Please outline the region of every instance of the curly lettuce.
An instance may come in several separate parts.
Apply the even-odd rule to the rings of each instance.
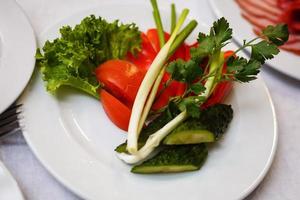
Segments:
[[[135,55],[140,49],[141,40],[140,36],[140,32],[138,28],[134,23],[130,24],[122,24],[117,20],[111,23],[108,22],[100,17],[96,18],[93,14],[91,16],[84,18],[81,23],[72,28],[69,26],[65,26],[60,29],[61,37],[51,41],[46,41],[41,51],[37,50],[36,58],[48,91],[53,93],[62,86],[69,86],[78,89],[91,95],[99,99],[97,91],[100,85],[95,76],[94,71],[99,64],[111,59],[123,59],[127,54],[129,52]]]

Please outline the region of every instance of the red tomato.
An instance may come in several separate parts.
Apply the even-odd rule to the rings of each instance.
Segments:
[[[137,92],[146,72],[130,62],[123,60],[110,60],[100,65],[96,70],[96,76],[99,82],[103,83],[105,89],[122,102],[127,106],[131,108],[135,99]]]
[[[153,61],[157,54],[157,52],[153,49],[152,45],[149,40],[147,36],[143,33],[141,35],[142,42],[141,43],[141,51],[135,56],[134,56],[130,53],[128,54],[127,59],[127,60],[131,62],[137,66],[146,70],[148,70]]]
[[[146,34],[147,34],[147,36],[152,45],[153,49],[158,53],[159,52],[161,48],[160,49],[160,44],[159,40],[158,33],[157,29],[149,29]],[[176,59],[180,58],[184,60],[186,59],[186,49],[187,45],[186,44],[182,44],[172,56],[170,59],[170,61],[176,60]],[[165,41],[168,41],[170,37],[170,34],[165,32],[164,33]]]
[[[157,110],[163,107],[168,104],[170,98],[176,96],[181,95],[184,93],[186,86],[184,83],[181,83],[176,81],[172,81],[168,88],[164,90],[164,91],[154,103],[152,107],[153,110]],[[150,64],[151,64],[157,54],[160,50],[160,46],[158,34],[157,29],[149,29],[146,34],[148,39],[148,41],[144,38],[142,43],[147,43],[146,48],[146,50],[149,49],[148,42],[149,41],[152,47],[155,52],[155,54]],[[179,58],[186,60],[186,53],[188,46],[184,44],[182,44],[170,59],[170,61],[175,60]],[[146,65],[143,57],[139,57],[133,58],[129,58],[129,60],[137,65],[142,67]],[[161,83],[159,87],[158,94],[159,94],[164,85],[167,80],[169,80],[169,76],[166,72]],[[170,38],[170,34],[169,34],[165,32],[164,35],[166,41]],[[151,65],[147,65],[147,66],[146,70]],[[142,33],[142,37],[144,37],[143,34]]]
[[[147,33],[146,34],[154,50],[158,53],[160,50],[160,45],[157,29],[148,29]],[[170,37],[169,34],[165,33],[164,35],[165,37],[166,42],[169,38]]]
[[[103,108],[107,115],[114,124],[121,129],[125,131],[127,131],[131,113],[131,110],[116,98],[103,89],[101,89],[100,92],[100,97],[102,104]]]
[[[160,95],[156,97],[159,99],[156,99],[152,107],[153,110],[158,110],[162,108],[167,105],[171,97],[179,96],[183,94],[186,88],[186,84],[176,81],[172,81],[169,86],[165,89],[163,93],[160,94],[160,92],[163,88],[165,83],[169,80],[170,76],[168,73],[165,73],[161,83],[158,90],[158,93],[156,94]]]
[[[204,108],[206,108],[215,104],[220,103],[226,98],[232,89],[233,85],[231,81],[226,81],[219,83],[216,87],[214,91],[208,99],[202,106]],[[233,55],[235,53],[232,51],[226,51],[224,54],[224,59],[226,59]],[[223,73],[226,73],[227,65],[225,64],[223,68]]]

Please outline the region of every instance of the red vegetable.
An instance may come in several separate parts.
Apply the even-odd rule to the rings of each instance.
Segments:
[[[134,102],[137,92],[146,72],[144,69],[140,68],[128,61],[122,60],[110,60],[100,65],[95,71],[98,81],[104,84],[104,88],[128,107],[131,108]]]
[[[131,113],[131,111],[129,108],[116,98],[103,89],[101,89],[99,95],[100,93],[100,97],[102,105],[106,113],[109,118],[116,126],[125,131],[129,130],[128,129],[128,126]]]
[[[165,83],[169,80],[170,76],[167,72],[166,72],[159,87],[157,95],[158,94],[159,95],[155,101],[152,107],[153,110],[158,110],[168,104],[170,98],[176,96],[182,95],[185,91],[186,85],[177,81],[172,81],[168,87],[162,92],[161,91],[164,87]],[[159,40],[157,29],[149,29],[147,32],[147,36],[153,47],[156,51],[158,53],[160,49],[160,45]],[[190,47],[183,43],[171,57],[170,60],[171,61],[178,59],[181,59],[186,60],[187,58],[187,52],[189,52]],[[166,41],[170,38],[170,34],[165,32],[164,34],[165,38],[165,42]]]
[[[147,36],[143,33],[141,33],[141,37],[142,41],[141,46],[141,51],[135,56],[129,53],[127,57],[127,60],[131,62],[137,66],[146,70],[149,68],[157,54],[157,53],[152,46],[151,42],[150,41]]]
[[[147,70],[151,64],[157,53],[156,51],[159,47],[159,42],[156,29],[150,29],[147,33],[147,38],[145,34],[141,34],[142,40],[141,50],[136,57],[130,54],[127,57],[129,61],[121,60],[110,60],[100,65],[95,71],[98,81],[102,83],[104,88],[100,92],[100,96],[104,110],[113,123],[123,130],[127,130],[131,112],[131,108],[134,102],[137,92]],[[161,83],[159,87],[157,99],[155,101],[152,107],[153,110],[157,110],[167,105],[171,97],[183,95],[186,88],[186,84],[173,80],[167,88],[163,89],[165,84],[170,78],[169,74],[165,73]],[[231,82],[224,82],[217,85],[214,92],[205,104],[206,107],[220,102],[225,98],[232,88]],[[184,44],[179,49],[172,57],[172,59],[178,59],[189,60],[191,56],[189,52],[190,48],[195,47],[199,44],[197,43],[189,46]],[[233,54],[232,50],[225,53],[225,59]],[[166,40],[170,36],[166,33],[165,33]],[[226,66],[224,66],[224,70],[226,70]]]

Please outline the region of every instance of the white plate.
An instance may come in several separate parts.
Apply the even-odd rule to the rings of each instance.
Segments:
[[[0,3],[0,92],[1,96],[0,101],[0,113],[4,111],[9,105],[13,103],[23,90],[29,81],[33,71],[35,63],[36,42],[33,30],[25,15],[15,1],[11,0],[1,0]]]
[[[246,20],[242,17],[240,13],[240,9],[235,0],[209,0],[209,1],[214,12],[217,17],[221,17],[224,16],[229,22],[234,32],[235,41],[240,45],[242,45],[243,39],[249,39],[257,37],[252,30],[253,26]],[[280,54],[273,59],[267,62],[268,65],[280,72],[300,80],[300,57],[294,54],[287,51],[281,50]]]
[[[12,176],[0,160],[0,199],[11,200],[23,200],[23,197],[18,185]]]
[[[61,89],[55,97],[46,92],[39,73],[35,73],[28,87],[21,100],[24,104],[24,135],[28,143],[37,157],[52,174],[65,185],[79,195],[88,199],[125,200],[182,199],[196,200],[201,199],[217,200],[222,199],[240,199],[249,194],[263,178],[270,166],[275,152],[277,141],[276,121],[273,106],[265,85],[260,78],[251,84],[235,85],[234,91],[228,101],[233,105],[234,113],[234,118],[224,138],[210,150],[208,159],[200,171],[177,174],[149,175],[139,175],[130,173],[130,167],[119,160],[114,153],[114,148],[126,139],[126,134],[114,126],[106,116],[100,103],[91,97],[70,89]],[[114,6],[105,4],[100,7],[71,17],[51,28],[42,35],[39,44],[43,44],[45,40],[57,37],[59,27],[66,24],[74,25],[91,13],[102,16],[108,19],[119,19],[123,22],[136,22],[142,30],[149,28],[154,26],[150,7],[143,5],[122,5]],[[163,21],[166,21],[168,12],[164,12]],[[201,27],[202,31],[207,31],[208,27]]]

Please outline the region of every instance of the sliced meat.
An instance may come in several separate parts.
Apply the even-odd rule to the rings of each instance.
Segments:
[[[245,7],[252,6],[256,7],[256,8],[265,12],[271,15],[280,16],[282,12],[279,8],[270,6],[268,4],[261,0],[236,0],[237,3],[244,6],[242,8],[244,9]]]
[[[288,44],[292,44],[293,43],[300,42],[300,35],[292,34],[289,35],[289,39],[287,43]]]
[[[287,50],[285,51],[290,51],[298,55],[300,55],[300,42],[296,42],[292,44],[286,44],[280,47],[282,49]]]
[[[264,0],[264,2],[270,6],[275,7],[277,7],[278,3],[278,1],[276,0]]]
[[[263,29],[269,25],[275,24],[273,22],[268,19],[256,17],[248,14],[249,13],[242,12],[242,16],[251,23],[251,24],[260,29]]]
[[[243,0],[237,0],[237,2],[239,5],[243,10],[245,12],[255,17],[262,18],[266,18],[273,22],[274,23],[278,23],[278,15],[274,15],[267,12],[263,9],[259,8],[256,6],[252,4],[249,4],[247,1]]]

